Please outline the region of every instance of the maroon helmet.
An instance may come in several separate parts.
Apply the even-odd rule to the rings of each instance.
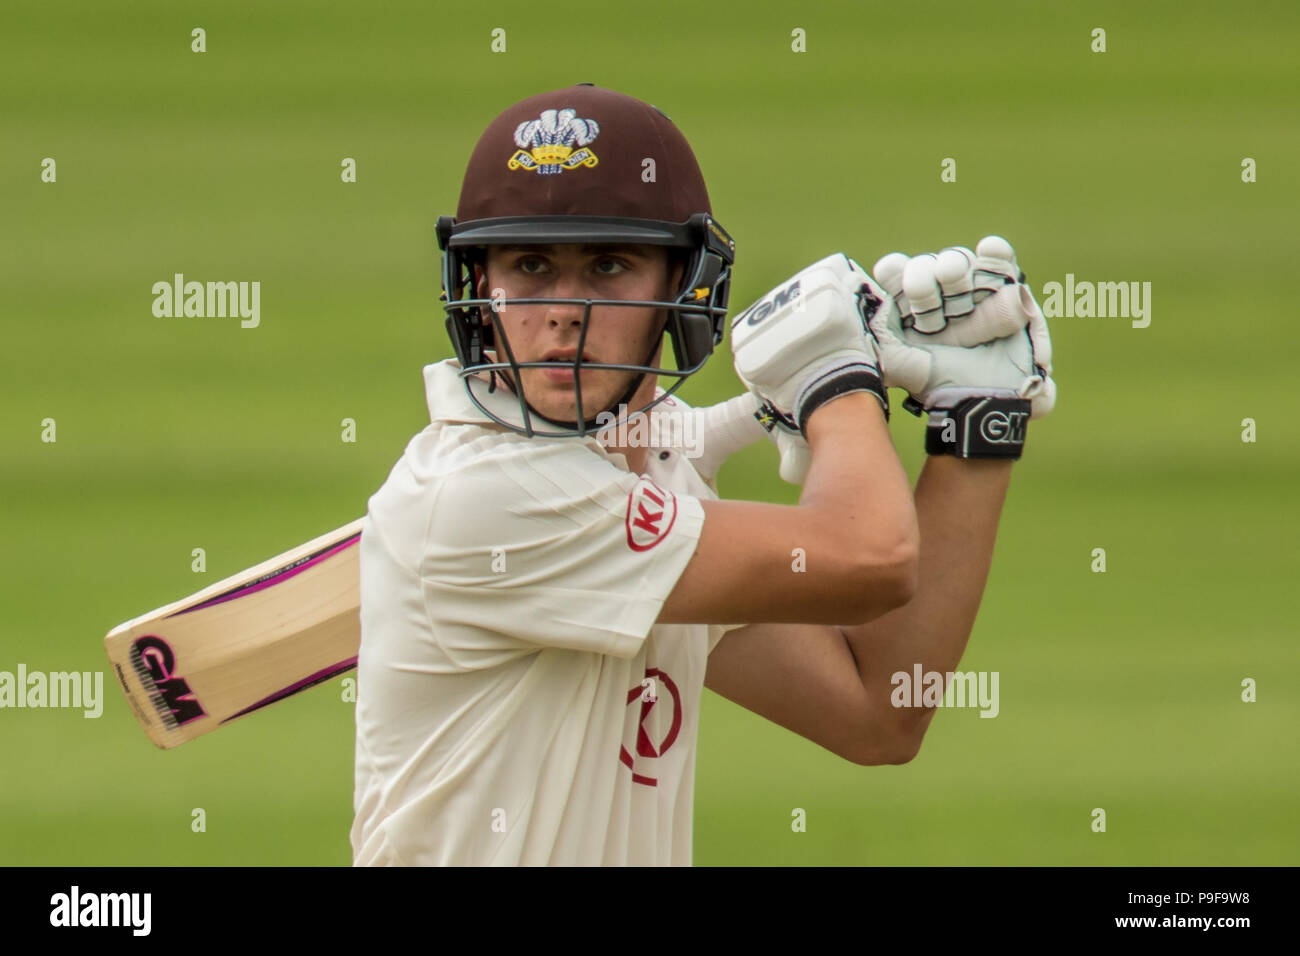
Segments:
[[[437,225],[446,324],[470,399],[493,421],[526,435],[565,436],[589,434],[601,409],[583,410],[578,368],[639,372],[616,408],[626,404],[648,373],[677,377],[665,394],[627,415],[642,413],[676,391],[704,363],[723,337],[735,243],[712,217],[706,185],[690,146],[675,125],[658,108],[621,93],[584,83],[525,99],[503,111],[480,137],[467,166],[455,217],[440,216]],[[502,300],[475,298],[474,267],[483,263],[488,245],[607,244],[663,245],[683,263],[682,284],[668,300],[642,301],[590,299],[520,298],[504,300],[505,304],[577,303],[585,306],[575,359],[516,363],[496,308]],[[584,362],[581,354],[593,306],[658,307],[668,315],[654,349],[640,366]],[[553,422],[528,405],[519,374],[521,368],[573,368],[578,420]],[[496,387],[497,371],[508,370],[517,388],[522,423],[506,421],[487,409],[474,389]],[[671,337],[676,369],[661,369],[650,364],[665,332]],[[474,373],[492,372],[490,387]],[[534,417],[556,427],[538,430]],[[647,160],[653,160],[654,175],[646,178]]]

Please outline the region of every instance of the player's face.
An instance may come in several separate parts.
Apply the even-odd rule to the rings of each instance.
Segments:
[[[508,300],[498,312],[516,362],[572,360],[576,354],[584,312],[582,304],[510,304],[509,299],[540,297],[638,300],[664,300],[669,292],[668,257],[665,248],[650,246],[489,246],[486,275],[480,277],[478,296]],[[583,349],[583,362],[638,365],[656,364],[663,320],[663,310],[625,306],[593,306]],[[571,423],[578,417],[573,372],[569,369],[534,368],[520,370],[527,403],[546,418]],[[638,374],[630,371],[584,370],[580,373],[584,417],[590,420],[619,401]],[[504,349],[497,348],[498,361],[506,361]]]

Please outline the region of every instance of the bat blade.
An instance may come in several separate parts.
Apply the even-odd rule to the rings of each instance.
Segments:
[[[158,747],[169,749],[354,668],[360,641],[359,598],[359,543],[363,518],[217,583],[190,596],[123,623],[106,634],[105,644],[110,663],[138,721]]]

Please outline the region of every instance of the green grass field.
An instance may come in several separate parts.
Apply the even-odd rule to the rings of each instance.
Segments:
[[[1300,339],[1293,288],[1300,102],[1293,45],[1300,17],[1291,3],[1091,3],[749,4],[742,16],[701,3],[535,5],[387,4],[7,1],[0,9],[0,521],[0,670],[106,670],[101,637],[112,626],[358,516],[425,417],[420,367],[450,354],[437,303],[436,215],[453,212],[467,153],[490,118],[524,95],[588,80],[658,104],[691,139],[710,185],[716,216],[739,241],[733,300],[740,307],[811,260],[842,248],[868,265],[880,255],[1007,235],[1034,285],[1065,278],[1152,282],[1152,324],[1140,330],[1121,317],[1053,320],[1058,405],[1017,465],[987,595],[962,668],[1001,672],[1001,716],[941,711],[918,758],[904,767],[858,768],[706,691],[697,770],[696,864],[1300,864],[1300,661],[1295,614]],[[153,749],[106,672],[101,719],[66,710],[0,710],[0,864],[348,864],[352,790],[352,712],[336,681],[171,753]],[[242,330],[234,320],[154,318],[150,286],[175,274],[262,282],[261,327]],[[775,477],[775,450],[762,445],[735,457],[721,476],[724,495],[793,502],[796,491]],[[682,393],[691,402],[718,401],[739,389],[726,350]],[[895,406],[894,435],[911,474],[920,467],[921,426]],[[357,159],[358,182],[340,183],[342,158]],[[206,548],[208,573],[190,572],[192,548]],[[192,28],[207,29],[207,53],[190,52]],[[492,28],[507,30],[507,52],[489,52]],[[341,419],[356,419],[358,442],[340,442]],[[1092,808],[1108,811],[1107,833],[1090,831]],[[807,833],[790,832],[794,807],[808,811]],[[944,157],[957,159],[957,182],[939,181]],[[1258,161],[1258,182],[1242,183],[1242,158]],[[1107,52],[1090,52],[1093,28],[1107,29]],[[1240,701],[1245,677],[1258,680],[1258,702]],[[807,53],[791,52],[792,29],[807,30]],[[1089,570],[1096,547],[1107,549],[1107,573]],[[57,182],[40,181],[44,158],[56,159]],[[1257,442],[1241,441],[1243,418],[1257,421]],[[191,810],[202,807],[208,829],[191,833]],[[40,440],[45,418],[57,422],[57,443]]]

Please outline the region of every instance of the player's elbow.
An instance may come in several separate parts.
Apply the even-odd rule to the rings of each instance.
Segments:
[[[909,604],[918,590],[920,578],[919,540],[913,535],[904,539],[894,548],[886,575],[889,582],[889,593],[894,609]]]
[[[912,761],[918,753],[921,745],[921,738],[908,735],[892,735],[884,739],[872,741],[847,757],[856,765],[864,766],[904,765]]]
[[[919,753],[933,710],[896,706],[891,695],[873,698],[874,706],[868,708],[855,723],[857,729],[849,753],[844,755],[853,763],[863,766],[900,765],[910,763]]]
[[[896,740],[890,754],[889,763],[893,765],[901,765],[909,763],[917,756],[921,747],[922,738],[918,736],[906,736]]]
[[[914,536],[901,534],[884,545],[861,554],[859,562],[852,572],[856,599],[853,603],[852,623],[865,623],[909,603],[915,594],[919,584],[919,545]]]
[[[862,528],[849,521],[838,520],[814,527],[815,549],[809,559],[808,570],[817,567],[814,587],[806,591],[807,599],[799,604],[797,621],[810,624],[854,625],[868,622],[908,603],[916,592],[919,577],[918,558],[919,549],[914,522],[891,528]]]

